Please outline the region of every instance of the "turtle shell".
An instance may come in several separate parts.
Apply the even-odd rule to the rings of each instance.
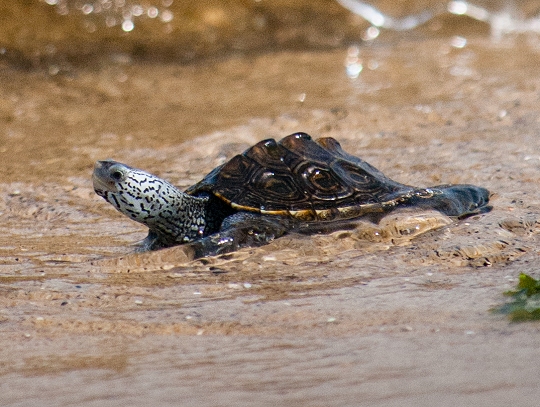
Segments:
[[[211,193],[237,210],[258,212],[267,215],[287,216],[309,221],[322,221],[351,218],[374,212],[385,212],[396,206],[400,200],[414,189],[391,180],[385,176],[378,170],[366,162],[345,152],[336,140],[328,137],[314,140],[306,133],[295,133],[277,142],[273,139],[263,140],[214,170],[198,183],[185,191],[192,195]]]

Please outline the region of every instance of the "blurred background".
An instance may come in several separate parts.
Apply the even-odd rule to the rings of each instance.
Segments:
[[[477,0],[473,4],[465,1],[417,0],[384,1],[330,0],[296,1],[274,0],[206,0],[23,0],[14,2],[3,2],[0,6],[0,42],[3,62],[19,68],[48,67],[51,74],[67,71],[78,65],[91,66],[108,63],[107,58],[121,58],[125,61],[171,61],[182,63],[231,54],[261,53],[287,49],[330,49],[380,37],[386,39],[404,35],[403,31],[415,29],[415,36],[454,35],[512,32],[539,29],[530,23],[538,16],[540,6],[534,1]],[[382,28],[382,32],[372,27]]]

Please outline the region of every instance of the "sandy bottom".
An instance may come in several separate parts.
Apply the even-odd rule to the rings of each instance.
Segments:
[[[453,48],[447,38],[362,48],[361,57],[366,67],[357,80],[345,76],[346,50],[327,52],[286,52],[186,66],[113,65],[98,71],[83,71],[68,77],[4,70],[0,98],[1,163],[0,204],[0,390],[3,406],[83,406],[168,405],[347,406],[484,406],[533,405],[540,395],[539,324],[514,324],[489,310],[505,301],[502,293],[515,285],[520,271],[537,276],[540,223],[539,54],[531,47],[471,39],[465,48]],[[267,246],[216,258],[188,261],[180,248],[134,255],[132,244],[145,237],[144,228],[126,219],[93,193],[90,176],[94,160],[109,157],[152,172],[186,188],[219,164],[264,137],[279,138],[296,131],[337,138],[346,150],[363,158],[395,180],[417,186],[469,182],[492,190],[493,212],[458,222],[434,213],[403,212],[391,216],[378,226],[362,224],[357,229],[316,236],[287,236]]]

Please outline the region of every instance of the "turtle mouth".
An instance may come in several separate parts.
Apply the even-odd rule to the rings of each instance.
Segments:
[[[92,175],[93,186],[96,193],[100,195],[104,192],[117,192],[117,189],[114,180],[111,179],[109,174],[107,170],[110,165],[110,163],[106,161],[97,161],[94,167],[94,171]]]

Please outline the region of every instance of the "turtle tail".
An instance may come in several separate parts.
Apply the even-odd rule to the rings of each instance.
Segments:
[[[484,188],[472,185],[462,184],[456,185],[444,185],[432,187],[425,190],[434,193],[428,197],[422,194],[418,194],[413,196],[411,204],[435,209],[448,216],[456,217],[462,219],[478,214],[489,212],[493,208],[489,204],[490,192]]]

